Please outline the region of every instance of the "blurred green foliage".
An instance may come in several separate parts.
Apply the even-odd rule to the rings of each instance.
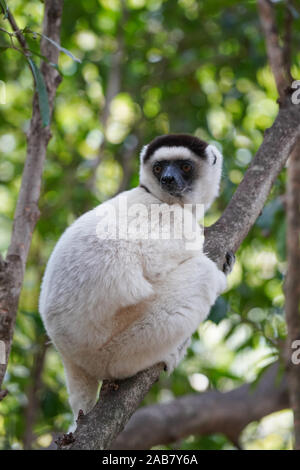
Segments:
[[[207,214],[206,225],[213,223],[225,208],[262,140],[264,130],[272,124],[278,110],[275,83],[266,62],[265,48],[254,1],[220,0],[127,0],[123,12],[119,0],[65,0],[61,44],[82,61],[76,62],[67,54],[60,53],[59,67],[64,79],[58,91],[40,201],[41,216],[34,234],[21,297],[12,353],[5,385],[10,394],[0,404],[0,448],[22,448],[31,431],[33,448],[48,447],[52,432],[66,431],[71,421],[61,360],[52,345],[44,346],[46,339],[38,311],[39,288],[46,262],[58,238],[67,226],[82,213],[110,197],[121,187],[134,187],[138,181],[138,153],[142,145],[158,135],[170,132],[188,132],[217,145],[224,154],[224,171],[221,196]],[[238,252],[236,265],[229,279],[229,290],[216,303],[208,320],[198,329],[187,357],[171,377],[162,377],[145,399],[146,404],[165,401],[186,393],[214,388],[225,391],[255,379],[262,369],[278,357],[278,345],[285,336],[284,301],[282,286],[285,269],[285,228],[284,199],[286,175],[284,170],[273,188],[265,209]],[[26,152],[26,132],[29,126],[33,88],[31,72],[23,55],[9,48],[9,37],[0,31],[0,78],[6,85],[6,103],[0,105],[0,251],[5,254],[10,238],[12,223]],[[245,448],[290,448],[290,412],[283,412],[250,426],[243,432],[242,441]],[[12,0],[8,3],[20,27],[41,33],[43,2]],[[226,449],[234,447],[223,435],[192,437],[174,444],[172,448],[193,449]],[[102,119],[107,91],[113,78],[110,73],[117,53],[122,50],[118,71],[120,84],[119,91],[110,104],[109,114],[106,124]],[[39,38],[27,33],[27,38],[33,51],[39,52]],[[300,79],[299,51],[295,51],[293,75]],[[28,408],[32,401],[32,392],[36,398],[34,423],[28,416]],[[300,40],[299,16],[295,15],[294,44]],[[283,21],[282,2],[276,2],[279,24]],[[95,172],[95,162],[101,148],[101,163]],[[41,375],[38,366],[44,351],[45,355]],[[40,374],[40,383],[36,391],[31,388]],[[9,29],[7,21],[1,18],[0,26]],[[124,156],[129,155],[132,148],[130,166]]]

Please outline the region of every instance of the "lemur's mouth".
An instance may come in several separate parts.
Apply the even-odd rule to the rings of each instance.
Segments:
[[[172,196],[178,197],[182,197],[181,196],[184,191],[184,188],[179,187],[175,184],[161,184],[161,188]]]

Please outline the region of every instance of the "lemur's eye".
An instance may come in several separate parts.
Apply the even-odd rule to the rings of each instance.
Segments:
[[[189,173],[190,172],[192,168],[191,164],[187,163],[183,163],[181,167],[181,168],[185,173]]]
[[[161,165],[157,164],[156,164],[153,169],[153,171],[157,174],[159,174],[160,173],[162,169]]]

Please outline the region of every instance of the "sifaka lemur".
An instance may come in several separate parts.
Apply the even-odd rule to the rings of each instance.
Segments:
[[[140,183],[138,187],[122,193],[81,216],[64,232],[51,255],[43,279],[40,298],[40,312],[48,334],[61,355],[65,370],[70,403],[76,420],[79,410],[86,413],[95,405],[100,380],[112,378],[126,378],[158,362],[164,362],[168,371],[172,371],[183,357],[190,342],[191,335],[206,318],[217,297],[226,287],[226,277],[234,261],[234,256],[227,255],[223,272],[203,253],[201,237],[188,249],[189,233],[184,233],[182,237],[168,237],[168,230],[175,227],[175,217],[164,217],[171,208],[183,215],[179,223],[180,228],[185,215],[189,215],[191,220],[195,220],[194,206],[201,205],[206,210],[218,194],[222,169],[222,156],[216,147],[190,135],[180,134],[159,136],[142,149],[140,156]],[[128,236],[128,227],[138,227],[141,233],[148,235],[150,224],[161,229],[154,231],[157,236]],[[162,217],[158,217],[159,222],[148,222],[151,207],[158,207]],[[196,220],[197,231],[200,227]]]

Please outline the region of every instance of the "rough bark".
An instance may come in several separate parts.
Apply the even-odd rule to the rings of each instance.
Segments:
[[[75,450],[101,450],[108,449],[112,441],[112,436],[116,436],[123,428],[151,387],[158,379],[164,365],[158,364],[150,368],[139,373],[135,376],[122,381],[108,382],[103,383],[100,395],[99,402],[101,406],[96,405],[92,411],[87,415],[82,415],[78,417],[77,424],[77,429],[73,435],[72,433],[65,435],[57,441],[58,447],[64,450],[70,449]],[[99,422],[105,424],[104,426],[99,426]]]
[[[107,83],[107,87],[105,95],[105,103],[100,118],[101,126],[104,134],[103,139],[99,146],[97,157],[92,162],[92,173],[87,183],[88,188],[91,190],[95,190],[95,186],[97,170],[103,159],[103,155],[106,145],[106,133],[110,115],[110,109],[114,98],[120,93],[121,89],[122,67],[124,56],[124,42],[122,28],[124,20],[127,16],[127,12],[124,4],[124,0],[121,0],[121,13],[117,32],[116,43],[116,51],[112,56]]]
[[[132,417],[123,431],[112,444],[110,450],[130,450],[149,449],[154,446],[171,444],[192,435],[202,436],[217,433],[222,433],[228,437],[230,441],[239,446],[239,437],[242,430],[250,423],[259,420],[269,414],[288,407],[289,403],[285,378],[280,377],[278,373],[278,364],[273,364],[256,385],[247,384],[231,391],[224,393],[214,390],[199,394],[192,394],[176,399],[169,403],[144,407],[140,408]]]
[[[237,189],[230,203],[219,220],[207,231],[205,243],[205,251],[221,268],[225,260],[225,255],[228,250],[236,251],[261,212],[274,182],[285,163],[300,133],[300,106],[291,103],[291,98],[288,94],[281,106],[277,117],[273,125],[266,133],[262,144],[255,156],[241,183]],[[115,400],[114,384],[110,383],[109,392],[102,397],[91,412],[83,418],[79,420],[77,429],[72,437],[74,441],[68,443],[68,438],[59,441],[59,449],[108,449],[117,436],[121,432],[129,418],[141,401],[139,397],[144,396],[158,378],[162,369],[161,365],[151,367],[149,372],[145,371],[132,378],[118,382],[118,399]],[[127,409],[127,400],[130,400],[130,413]],[[88,429],[88,440],[86,435]]]
[[[20,191],[15,212],[11,240],[6,259],[1,261],[0,266],[0,340],[4,342],[6,350],[6,364],[0,364],[0,387],[4,377],[11,346],[18,305],[19,297],[23,281],[26,262],[31,242],[33,231],[39,216],[38,202],[39,198],[43,167],[48,143],[51,135],[49,126],[43,128],[37,93],[34,93],[33,108],[30,128],[27,137],[27,152]],[[43,34],[60,44],[60,32],[63,0],[46,0],[43,27]],[[61,80],[57,70],[44,61],[41,66],[41,71],[48,91],[50,113],[52,113],[56,89]],[[52,63],[57,63],[59,50],[48,41],[42,38],[41,43],[41,53]],[[20,42],[21,47],[27,50],[26,42],[19,31],[17,37]],[[10,19],[13,29],[19,30],[13,18],[10,12]]]

